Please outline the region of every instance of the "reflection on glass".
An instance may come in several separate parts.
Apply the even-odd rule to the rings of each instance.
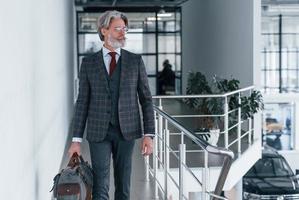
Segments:
[[[288,165],[284,159],[277,157],[274,158],[267,158],[259,159],[257,163],[250,169],[246,175],[246,177],[256,177],[265,178],[269,177],[271,178],[276,177],[291,176],[294,174],[293,173]]]
[[[79,53],[93,53],[99,51],[102,47],[103,44],[98,35],[99,34],[80,34],[79,37]]]
[[[268,145],[279,150],[291,150],[293,147],[293,137],[294,107],[294,103],[266,103],[263,114],[263,143]]]
[[[100,15],[102,13],[81,13],[78,15],[79,21],[78,25],[79,31],[80,32],[96,32],[97,30],[97,19]]]

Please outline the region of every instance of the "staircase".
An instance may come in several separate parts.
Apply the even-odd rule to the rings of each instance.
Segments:
[[[250,93],[253,87],[249,87],[231,93],[220,95],[168,96],[155,96],[156,105],[155,109],[156,131],[155,146],[153,155],[146,159],[147,171],[146,175],[154,180],[156,199],[188,199],[192,200],[199,199],[203,200],[208,199],[228,199],[222,195],[222,191],[226,191],[230,190],[239,182],[242,177],[260,157],[261,153],[261,143],[260,139],[254,139],[254,130],[253,119],[241,120],[241,112],[240,108],[232,111],[228,109],[228,100],[231,95],[239,95],[242,93]],[[220,114],[206,115],[202,113],[198,114],[188,108],[182,100],[188,98],[224,98],[224,113]],[[210,132],[199,132],[193,131],[196,124],[196,119],[202,117],[223,117],[224,125],[217,132],[218,135],[212,141]],[[238,112],[238,122],[229,125],[229,115],[234,112]]]

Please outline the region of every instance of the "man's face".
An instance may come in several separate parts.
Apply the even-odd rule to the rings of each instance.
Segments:
[[[104,43],[108,45],[115,49],[118,48],[123,47],[125,44],[126,39],[125,35],[127,30],[127,28],[124,21],[120,18],[117,18],[112,20],[108,29],[103,28],[101,31],[104,36]]]

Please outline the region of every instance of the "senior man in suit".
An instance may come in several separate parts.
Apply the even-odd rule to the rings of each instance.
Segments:
[[[141,56],[122,49],[125,44],[125,35],[128,29],[128,19],[123,13],[116,11],[107,11],[98,18],[98,32],[101,40],[104,42],[103,47],[100,51],[90,56],[83,58],[80,71],[79,93],[77,99],[73,118],[71,123],[70,130],[73,135],[72,143],[69,149],[69,156],[76,152],[80,155],[80,143],[87,123],[87,139],[89,143],[92,165],[94,172],[93,200],[109,200],[109,194],[110,162],[112,154],[113,161],[115,185],[115,200],[130,200],[130,184],[132,155],[135,139],[142,138],[141,152],[144,156],[151,155],[153,148],[153,138],[155,134],[153,105],[144,64]],[[139,104],[141,105],[142,117],[139,110]],[[144,120],[141,124],[141,118]]]

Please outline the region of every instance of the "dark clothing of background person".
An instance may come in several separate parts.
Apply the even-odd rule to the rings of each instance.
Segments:
[[[166,90],[173,90],[174,92],[175,84],[175,74],[171,68],[173,68],[172,67],[168,60],[165,60],[163,63],[163,67],[164,67],[160,74],[159,73],[158,80],[158,94],[160,95],[164,95],[166,94]]]

